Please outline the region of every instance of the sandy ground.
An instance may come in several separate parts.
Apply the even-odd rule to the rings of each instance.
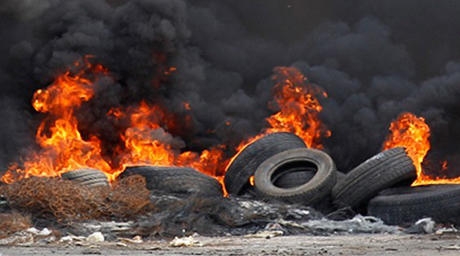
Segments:
[[[420,256],[425,255],[429,256],[436,255],[460,255],[460,240],[458,235],[411,235],[375,234],[369,235],[359,234],[361,235],[319,236],[282,236],[270,238],[226,237],[195,237],[194,240],[197,244],[193,246],[179,247],[172,247],[169,241],[150,241],[137,244],[131,244],[111,242],[106,242],[99,244],[86,244],[79,245],[71,244],[56,244],[9,247],[0,247],[0,256],[27,255],[230,255],[349,255],[415,255]]]

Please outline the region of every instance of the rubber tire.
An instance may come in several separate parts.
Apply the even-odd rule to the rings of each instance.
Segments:
[[[210,196],[223,196],[223,192],[221,184],[214,178],[204,174],[192,168],[184,167],[147,166],[132,166],[126,168],[123,173],[119,177],[120,179],[130,175],[140,175],[146,178],[146,187],[153,192],[178,195],[178,196],[183,195],[187,196],[191,195]]]
[[[305,205],[312,205],[327,196],[330,192],[336,181],[336,167],[329,155],[322,151],[314,149],[300,148],[283,151],[269,158],[260,165],[255,172],[254,181],[255,179],[255,190],[267,198],[293,203],[297,203]],[[288,188],[284,188],[275,186],[272,181],[273,174],[285,165],[289,163],[294,163],[296,162],[308,162],[316,165],[316,172],[312,179],[299,186]]]
[[[409,179],[414,180],[416,176],[415,168],[412,161],[406,153],[404,148],[400,147],[396,147],[382,152],[367,160],[346,174],[344,178],[337,183],[332,190],[333,203],[340,208],[349,206],[353,208],[358,208],[365,204],[382,190],[391,187],[400,182]]]
[[[106,175],[101,171],[96,169],[87,168],[84,168],[80,169],[74,170],[67,172],[61,174],[61,178],[66,180],[70,180],[89,187],[108,186],[109,186],[109,183]]]
[[[224,183],[227,191],[230,194],[239,195],[243,192],[245,187],[249,186],[249,179],[254,173],[257,168],[263,161],[276,154],[289,149],[298,148],[306,148],[304,141],[299,137],[294,134],[285,132],[279,132],[266,135],[248,145],[239,152],[237,154],[227,167],[224,179]]]
[[[408,187],[393,188],[385,190],[371,200],[368,205],[368,214],[381,218],[385,223],[393,225],[399,225],[412,224],[416,221],[422,218],[429,217],[433,218],[437,222],[456,224],[460,224],[460,185],[432,185],[428,186]]]
[[[296,168],[292,168],[284,171],[272,178],[272,183],[277,187],[286,188],[290,188],[302,185],[303,184],[312,179],[316,173],[316,169],[315,168],[307,167],[298,167]]]
[[[312,178],[316,174],[316,169],[309,167],[304,168],[294,168],[289,170],[285,173],[281,173],[273,178],[272,179],[273,184],[278,187],[287,188],[301,185]],[[337,171],[336,174],[336,183],[340,181],[345,177],[344,173]]]

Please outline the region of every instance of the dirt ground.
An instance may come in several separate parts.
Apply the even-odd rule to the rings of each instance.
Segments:
[[[309,236],[282,236],[270,238],[238,237],[194,237],[195,246],[175,247],[171,246],[170,241],[150,241],[137,244],[129,244],[117,242],[106,242],[98,244],[85,245],[65,244],[55,244],[14,247],[0,247],[0,256],[34,255],[164,255],[273,255],[404,255],[430,256],[435,255],[460,255],[460,240],[458,235],[438,235],[434,234],[426,235],[376,234],[361,234],[355,235]]]

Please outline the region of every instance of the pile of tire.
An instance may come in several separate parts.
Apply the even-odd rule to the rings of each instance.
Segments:
[[[243,195],[253,190],[258,198],[312,206],[317,204],[324,200],[329,200],[329,196],[336,182],[338,174],[335,164],[329,155],[323,151],[307,148],[303,140],[294,134],[285,132],[273,133],[264,136],[246,146],[236,155],[227,167],[224,181],[228,194],[236,196]],[[249,182],[252,178],[254,183]]]
[[[139,175],[144,177],[146,181],[146,186],[153,194],[164,195],[173,195],[179,197],[199,196],[204,197],[223,197],[223,190],[221,184],[214,178],[204,174],[192,168],[187,167],[165,166],[156,166],[144,165],[142,166],[131,166],[126,168],[118,178],[121,179],[133,175]]]
[[[78,169],[69,171],[62,174],[61,178],[65,180],[70,180],[78,184],[83,185],[89,187],[97,187],[104,186],[108,187],[109,186],[109,182],[106,175],[101,171],[96,169],[86,168],[81,168],[83,169]]]
[[[396,147],[379,153],[349,171],[332,189],[332,202],[338,208],[349,207],[358,212],[381,218],[386,224],[407,226],[423,218],[430,217],[436,221],[444,223],[459,224],[460,218],[458,214],[460,210],[460,185],[436,185],[412,187],[410,185],[416,178],[415,166],[403,147]]]

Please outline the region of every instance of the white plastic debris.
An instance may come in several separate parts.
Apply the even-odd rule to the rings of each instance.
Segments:
[[[87,241],[91,243],[96,243],[103,242],[105,240],[103,234],[100,232],[95,232],[93,233],[86,238],[86,242]]]
[[[36,229],[35,227],[30,227],[32,228],[29,228],[25,231],[27,232],[34,235],[41,236],[47,236],[51,234],[52,232],[47,228],[45,228],[41,230]]]
[[[123,242],[135,244],[139,244],[144,242],[143,241],[141,237],[140,236],[136,236],[132,238],[119,238],[120,241]]]
[[[434,231],[435,222],[430,218],[424,218],[419,220],[414,224],[417,225],[421,225],[424,232],[428,234],[433,233]]]
[[[254,234],[249,234],[244,236],[244,237],[249,238],[267,238],[265,239],[272,238],[277,236],[281,236],[285,233],[283,231],[279,230],[263,230],[265,231],[261,231]]]
[[[32,228],[28,228],[26,231],[26,232],[36,235],[41,231],[37,229],[34,227],[30,227]]]
[[[435,234],[437,235],[452,234],[456,234],[460,233],[460,231],[453,226],[449,227],[444,227],[437,230],[436,230]]]
[[[180,238],[176,237],[169,243],[169,246],[174,247],[189,247],[196,246],[200,247],[204,245],[199,241],[194,238],[194,236],[186,236],[188,237],[184,237]]]
[[[51,234],[52,233],[49,229],[45,228],[43,229],[39,232],[38,233],[37,235],[42,236],[47,236]]]
[[[353,233],[396,233],[401,232],[399,227],[395,226],[391,226],[384,224],[382,220],[378,218],[370,216],[363,216],[358,214],[351,219],[341,221],[327,220],[329,219],[311,220],[301,224],[306,229],[317,232],[323,232],[330,233],[334,232]]]
[[[68,243],[72,242],[73,240],[72,236],[63,236],[59,241],[59,242]]]

